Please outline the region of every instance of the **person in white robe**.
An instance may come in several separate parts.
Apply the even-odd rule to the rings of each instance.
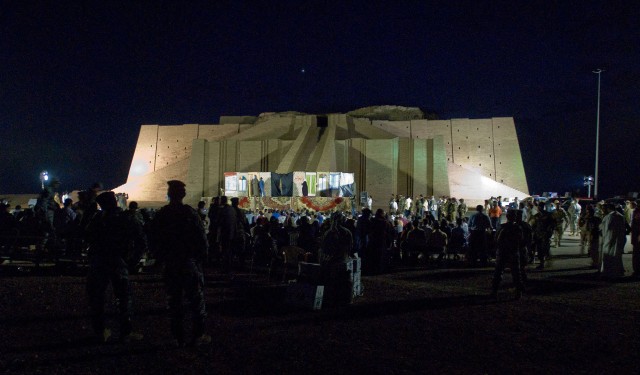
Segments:
[[[622,260],[622,256],[626,242],[626,234],[625,219],[623,215],[617,212],[612,204],[605,204],[603,210],[605,215],[600,226],[601,235],[600,244],[600,273],[603,278],[618,278],[624,276],[624,270]]]

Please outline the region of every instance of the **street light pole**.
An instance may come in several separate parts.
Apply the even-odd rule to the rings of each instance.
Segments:
[[[595,159],[594,194],[594,198],[598,198],[598,172],[599,150],[599,131],[600,109],[600,91],[601,77],[601,73],[605,71],[605,70],[599,68],[592,72],[598,75],[598,83],[597,106],[597,111],[596,134],[596,144]]]

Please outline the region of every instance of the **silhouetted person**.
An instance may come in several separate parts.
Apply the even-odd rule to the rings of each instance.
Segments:
[[[394,233],[392,225],[387,219],[382,208],[377,210],[369,228],[369,239],[367,251],[363,256],[362,264],[364,272],[371,274],[377,274],[386,270],[386,260],[387,252],[394,239]]]
[[[237,234],[237,215],[235,209],[228,204],[227,196],[222,196],[220,199],[220,207],[218,213],[217,212],[216,224],[219,229],[219,239],[222,262],[222,271],[226,273],[230,271],[231,264],[233,256],[233,241]]]
[[[215,196],[209,207],[207,215],[209,219],[209,230],[207,236],[208,241],[209,245],[208,260],[209,265],[211,263],[220,261],[221,256],[219,242],[219,234],[218,215],[220,211],[220,198]]]
[[[245,259],[249,228],[249,224],[246,217],[245,211],[239,207],[239,198],[235,197],[231,199],[232,207],[235,212],[236,221],[234,237],[232,241],[232,254],[238,257],[239,265],[241,269],[244,265]]]
[[[181,346],[185,344],[183,299],[184,295],[189,302],[192,318],[193,337],[191,343],[195,345],[211,343],[211,337],[205,334],[205,325],[206,313],[203,289],[204,285],[204,279],[202,264],[206,260],[208,245],[202,221],[197,212],[190,206],[182,203],[186,193],[185,184],[177,180],[170,180],[168,184],[168,190],[169,204],[161,208],[155,216],[153,223],[153,230],[155,241],[155,253],[159,262],[164,263],[164,277],[168,296],[171,319],[171,331],[177,345]]]
[[[114,192],[105,192],[96,197],[96,201],[103,209],[93,217],[86,230],[85,237],[90,246],[89,255],[89,270],[87,276],[87,287],[94,331],[102,341],[106,342],[111,335],[111,330],[105,327],[104,302],[104,295],[109,282],[117,299],[120,322],[120,340],[125,341],[142,339],[142,334],[133,333],[131,320],[132,310],[131,290],[129,280],[128,264],[129,256],[133,250],[130,244],[134,243],[134,249],[145,249],[146,241],[141,224],[133,220],[118,208]]]
[[[496,264],[492,282],[492,296],[497,299],[497,294],[504,270],[508,266],[511,270],[512,276],[516,289],[516,299],[520,298],[524,289],[521,272],[520,261],[520,252],[522,243],[524,239],[522,228],[516,221],[517,210],[510,209],[507,213],[507,223],[501,225],[497,235],[497,243],[498,247],[496,257]]]
[[[544,204],[538,204],[538,213],[534,215],[532,227],[533,231],[533,241],[536,252],[537,252],[540,263],[537,269],[544,269],[546,258],[550,256],[550,248],[551,244],[550,241],[556,227],[556,221],[550,213],[546,211],[546,208]]]
[[[371,210],[367,208],[362,208],[362,214],[357,220],[355,226],[355,251],[359,253],[360,256],[364,256],[365,253],[368,246],[370,229],[371,223]]]
[[[470,236],[469,240],[470,244],[470,249],[467,257],[470,265],[475,265],[478,258],[483,266],[487,266],[488,256],[488,244],[487,237],[492,228],[491,222],[488,216],[483,213],[484,208],[481,204],[476,207],[477,214],[472,215],[469,222]]]
[[[328,306],[349,304],[352,300],[352,292],[353,288],[351,275],[344,263],[351,262],[350,255],[352,247],[352,236],[350,231],[343,226],[344,217],[341,212],[336,212],[331,216],[330,223],[330,227],[325,234],[322,241],[322,258],[320,260],[325,288],[325,300]]]
[[[45,237],[43,245],[50,246],[54,244],[56,239],[56,233],[54,225],[54,219],[55,213],[60,207],[58,203],[54,200],[55,190],[60,186],[60,182],[56,179],[52,179],[48,185],[42,190],[34,208],[34,211],[44,233]]]

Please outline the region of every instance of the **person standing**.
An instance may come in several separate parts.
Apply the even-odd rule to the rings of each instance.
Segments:
[[[237,214],[235,209],[228,204],[228,197],[223,195],[220,199],[220,207],[217,216],[217,222],[216,224],[219,229],[219,239],[222,265],[222,271],[226,273],[230,272],[231,265],[233,257],[233,242],[237,233]],[[264,218],[266,224],[269,220]]]
[[[517,211],[513,209],[509,209],[507,213],[507,223],[503,224],[497,234],[497,243],[498,247],[496,261],[496,265],[492,281],[492,297],[497,298],[497,294],[504,270],[508,266],[511,270],[512,276],[516,289],[516,299],[520,298],[524,289],[521,271],[521,248],[524,237],[522,228],[516,221],[516,215]]]
[[[525,268],[528,263],[532,263],[534,259],[534,255],[532,249],[532,238],[533,231],[531,225],[522,219],[522,210],[517,210],[516,217],[516,223],[521,227],[523,234],[523,240],[521,244],[520,250],[521,264],[521,274],[523,281],[526,281],[526,277]]]
[[[396,202],[394,194],[391,194],[391,197],[389,203],[389,214],[394,216],[397,210],[397,202]]]
[[[438,220],[438,202],[434,196],[432,195],[428,202],[429,208],[430,213],[433,220]]]
[[[481,265],[486,266],[488,261],[487,237],[492,227],[489,217],[483,212],[484,208],[481,204],[476,207],[477,213],[472,216],[469,222],[470,236],[469,242],[470,242],[468,261],[471,266],[475,266],[478,259],[480,259]]]
[[[244,210],[239,207],[239,198],[236,197],[231,198],[232,207],[236,214],[236,222],[235,231],[232,247],[232,253],[238,257],[240,270],[244,267],[245,258],[248,239],[248,234],[250,230],[248,222]],[[273,218],[275,217],[277,223],[279,215],[276,211],[272,217]]]
[[[251,188],[251,196],[254,197],[259,197],[260,195],[260,186],[259,181],[257,177],[258,176],[254,174],[250,184]]]
[[[111,335],[111,330],[105,326],[104,297],[108,285],[110,282],[117,301],[120,323],[120,340],[124,342],[141,340],[143,335],[132,331],[132,302],[128,268],[130,255],[144,252],[146,248],[146,240],[142,224],[134,220],[117,206],[117,201],[114,192],[105,192],[96,197],[96,201],[100,206],[102,210],[93,216],[86,229],[85,238],[89,246],[89,269],[87,275],[87,289],[93,329],[95,333],[102,342],[108,341]],[[134,249],[130,248],[133,242]]]
[[[409,219],[411,214],[412,198],[409,196],[408,195],[404,202],[403,212],[405,217],[408,219]]]
[[[468,211],[468,208],[462,197],[459,201],[459,204],[457,208],[457,218],[463,219],[466,215]]]
[[[638,202],[635,201],[631,203],[632,212],[631,227],[631,243],[633,248],[632,259],[633,272],[632,276],[635,278],[640,278],[640,207],[638,207]]]
[[[423,195],[421,194],[420,194],[416,204],[416,212],[417,216],[421,221],[424,216],[425,209],[424,207],[425,199]]]
[[[538,211],[535,216],[534,214],[532,227],[533,233],[533,240],[535,251],[537,252],[540,263],[536,269],[540,270],[544,269],[547,257],[550,257],[550,241],[556,226],[556,222],[552,215],[546,211],[544,204],[539,204]]]
[[[373,218],[369,224],[368,247],[364,256],[362,256],[363,268],[363,272],[370,274],[379,274],[386,271],[386,257],[389,247],[392,245],[394,238],[393,228],[390,222],[385,217],[385,212],[381,209],[377,209]]]
[[[571,235],[577,235],[579,229],[577,224],[581,213],[581,207],[577,199],[572,199],[568,209],[569,220],[570,232]]]
[[[205,264],[210,265],[210,264],[219,262],[221,258],[221,253],[219,243],[219,234],[218,217],[220,210],[220,197],[214,197],[210,205],[207,213],[209,225],[208,229],[207,238],[209,246],[208,254],[208,258]]]
[[[265,195],[265,183],[262,176],[259,180],[258,182],[259,188],[259,195],[260,197],[264,197]]]
[[[456,218],[457,218],[458,212],[459,203],[455,197],[451,197],[449,203],[447,219],[450,223],[454,223]]]
[[[555,238],[554,247],[560,247],[562,238],[566,227],[566,225],[569,220],[569,216],[565,210],[561,207],[560,203],[557,199],[554,203],[555,210],[551,214],[556,222],[556,226],[554,230]]]
[[[171,331],[177,345],[182,347],[185,343],[183,300],[183,295],[189,300],[192,317],[192,336],[191,344],[196,345],[207,344],[211,342],[211,337],[205,333],[205,325],[206,313],[204,295],[204,278],[202,266],[207,257],[208,244],[203,224],[195,209],[183,203],[186,192],[185,185],[182,181],[172,180],[168,182],[168,190],[169,204],[161,208],[155,216],[152,224],[155,248],[154,252],[159,263],[164,264],[164,277],[168,298],[171,320]]]
[[[592,262],[591,267],[595,269],[600,269],[599,239],[600,237],[600,229],[601,219],[595,215],[595,210],[593,206],[588,206],[585,210],[585,214],[583,218],[584,238],[584,247],[585,245]]]
[[[624,216],[616,211],[614,205],[608,203],[603,206],[605,215],[600,226],[601,235],[600,254],[600,273],[603,278],[618,278],[624,276],[624,270],[622,262],[622,255],[624,251],[624,247],[626,242],[626,233],[625,220]]]
[[[502,210],[498,204],[498,201],[493,201],[488,213],[491,221],[491,226],[494,231],[498,231],[500,226],[500,221],[502,213]]]

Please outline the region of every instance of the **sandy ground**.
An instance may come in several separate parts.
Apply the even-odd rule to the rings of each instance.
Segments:
[[[87,314],[84,277],[70,273],[61,274],[50,270],[15,272],[15,268],[0,267],[0,373],[87,374],[147,373],[288,374],[340,374],[344,373],[399,374],[435,373],[458,374],[557,374],[628,374],[639,373],[640,347],[640,301],[637,282],[628,277],[615,283],[600,280],[589,267],[589,259],[579,255],[576,238],[568,237],[563,248],[551,250],[556,257],[546,271],[530,271],[526,294],[520,301],[514,301],[510,274],[506,276],[497,302],[489,298],[492,268],[468,269],[455,265],[450,268],[400,268],[389,274],[363,278],[364,294],[348,307],[309,311],[289,308],[283,302],[285,288],[266,281],[264,274],[239,274],[234,282],[212,270],[207,270],[208,331],[214,337],[211,345],[198,348],[172,348],[164,292],[159,275],[133,275],[135,329],[146,335],[142,342],[97,344],[93,341]],[[627,276],[631,271],[631,254],[624,254]],[[113,298],[108,295],[108,310],[114,312]]]

